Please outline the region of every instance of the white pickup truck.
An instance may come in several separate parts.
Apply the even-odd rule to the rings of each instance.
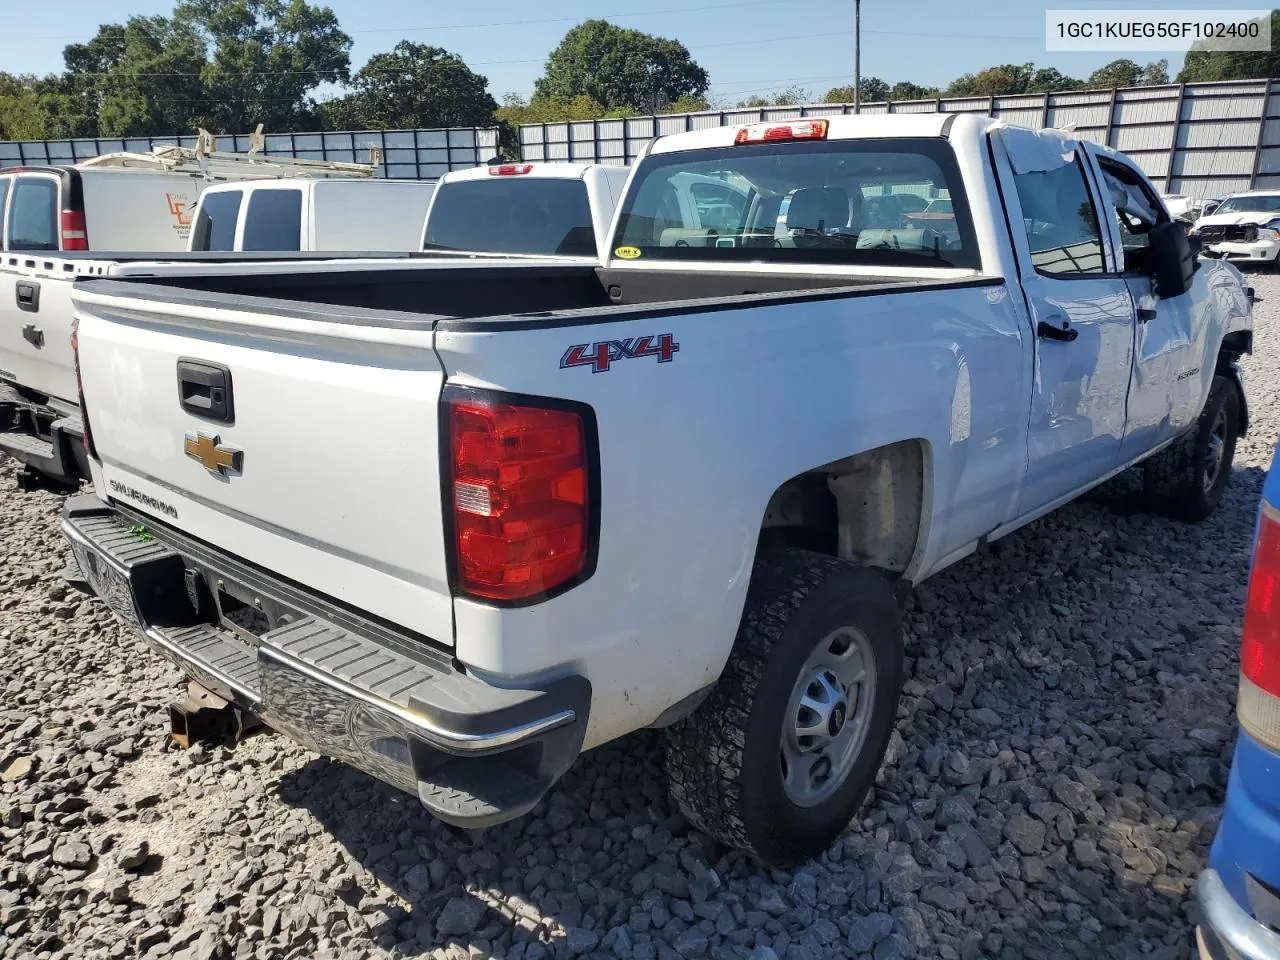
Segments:
[[[74,283],[96,277],[150,277],[260,271],[262,263],[284,259],[301,264],[297,251],[309,251],[319,258],[384,257],[356,250],[399,251],[423,247],[443,267],[459,258],[516,256],[597,262],[628,173],[626,168],[574,163],[500,164],[447,174],[440,184],[378,180],[269,178],[208,188],[195,212],[190,252],[137,254],[0,251],[0,450],[26,465],[19,481],[76,485],[89,474],[83,457],[70,345]],[[683,202],[691,203],[693,194],[683,189]],[[430,201],[434,213],[423,222]]]
[[[776,865],[816,854],[844,829],[874,780],[894,723],[904,669],[896,594],[1141,460],[1154,504],[1186,520],[1205,517],[1219,501],[1248,415],[1236,360],[1251,348],[1251,300],[1235,266],[1198,259],[1145,176],[1121,155],[1053,131],[1035,132],[972,116],[913,115],[805,120],[699,131],[655,140],[633,170],[602,265],[389,263],[274,276],[90,281],[77,289],[78,363],[95,493],[67,501],[62,524],[85,580],[128,622],[199,682],[297,740],[414,793],[433,814],[463,827],[493,824],[529,811],[581,752],[645,727],[666,727],[671,793],[697,826]],[[711,228],[673,199],[689,176],[726,184]]]

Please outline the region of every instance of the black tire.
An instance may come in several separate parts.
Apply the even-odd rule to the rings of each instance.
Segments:
[[[745,850],[769,864],[784,868],[821,853],[847,827],[872,785],[883,758],[896,717],[903,672],[903,647],[899,611],[890,583],[879,574],[837,558],[795,549],[768,550],[757,558],[735,646],[717,686],[696,712],[667,730],[666,764],[671,793],[684,814],[694,825],[732,847]],[[788,797],[782,775],[783,722],[801,673],[826,637],[843,628],[856,630],[875,665],[865,729],[842,780],[832,779],[833,794],[812,806],[799,806]]]
[[[1240,421],[1240,402],[1236,384],[1229,377],[1215,376],[1207,401],[1196,426],[1143,465],[1144,490],[1152,507],[1173,518],[1189,522],[1205,520],[1218,505],[1229,482]],[[1216,434],[1220,434],[1221,450],[1216,471],[1210,480],[1210,450]]]

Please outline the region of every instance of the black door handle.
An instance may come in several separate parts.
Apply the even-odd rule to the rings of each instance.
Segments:
[[[15,297],[18,308],[22,311],[29,312],[39,312],[40,284],[35,282],[24,282],[15,284]]]
[[[1136,312],[1137,321],[1144,324],[1156,319],[1158,315],[1156,309],[1144,308],[1138,308]]]
[[[1078,330],[1071,327],[1069,321],[1064,320],[1061,327],[1042,321],[1037,324],[1037,333],[1041,338],[1065,342],[1074,341],[1079,335]]]
[[[185,411],[205,419],[226,423],[234,423],[234,411],[231,373],[227,367],[191,360],[178,360],[177,374],[180,404]]]

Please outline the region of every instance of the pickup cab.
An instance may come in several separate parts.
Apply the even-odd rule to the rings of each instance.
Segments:
[[[670,790],[698,827],[775,865],[817,854],[844,830],[874,781],[893,727],[905,668],[897,594],[1141,461],[1152,505],[1185,521],[1205,518],[1221,499],[1248,413],[1236,361],[1251,348],[1251,300],[1234,265],[1201,260],[1142,172],[1122,155],[1055,131],[1032,131],[965,114],[802,119],[704,130],[654,140],[632,170],[601,263],[397,263],[323,272],[84,281],[74,293],[85,433],[95,493],[67,501],[62,524],[85,582],[152,645],[211,691],[297,740],[405,789],[446,822],[476,828],[528,812],[582,752],[645,727],[665,728]],[[682,183],[721,182],[713,228],[678,201]],[[943,198],[924,222],[911,216]]]

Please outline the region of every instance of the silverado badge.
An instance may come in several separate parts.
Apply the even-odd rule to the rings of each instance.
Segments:
[[[219,436],[215,435],[211,436],[201,432],[194,435],[186,433],[184,447],[184,451],[187,456],[198,461],[208,470],[221,476],[226,476],[229,471],[237,473],[242,472],[243,451],[221,445]]]

